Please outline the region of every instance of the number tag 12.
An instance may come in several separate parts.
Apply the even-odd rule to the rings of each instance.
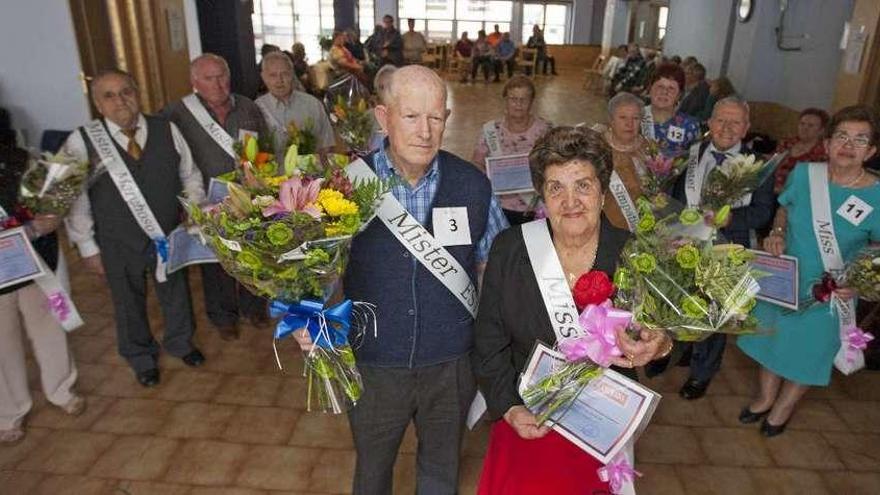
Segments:
[[[836,213],[848,221],[855,226],[859,226],[862,222],[873,210],[871,206],[855,195],[852,195],[845,200]]]
[[[443,207],[432,209],[432,218],[433,234],[436,240],[443,246],[468,245],[472,243],[470,234],[467,207]]]

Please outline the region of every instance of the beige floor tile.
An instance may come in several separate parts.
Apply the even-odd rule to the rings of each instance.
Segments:
[[[880,401],[848,400],[836,400],[831,402],[831,405],[853,432],[861,432],[880,433]]]
[[[483,458],[486,453],[491,426],[491,424],[484,421],[479,424],[475,430],[471,431],[469,430],[465,431],[463,442],[463,455],[468,456]]]
[[[310,482],[310,474],[318,461],[321,450],[293,447],[267,446],[252,446],[248,453],[236,481],[236,485],[259,489],[282,490],[307,490]]]
[[[230,485],[239,473],[243,463],[247,457],[248,450],[247,446],[207,440],[186,440],[172,457],[164,480],[170,482],[195,484],[199,485],[226,486]]]
[[[763,438],[758,432],[740,428],[694,428],[703,450],[709,463],[720,466],[756,466],[760,467],[771,466],[773,462],[764,444]]]
[[[415,493],[416,481],[416,458],[415,454],[399,454],[394,467],[393,476],[393,489],[394,493],[406,494]]]
[[[749,404],[751,398],[740,396],[714,396],[709,398],[717,418],[721,421],[724,426],[754,429],[757,431],[758,424],[744,425],[738,421],[738,417],[741,409]]]
[[[404,434],[399,451],[401,453],[415,454],[417,451],[417,438],[414,424],[411,423],[407,428]]]
[[[705,458],[702,452],[696,435],[691,428],[675,426],[668,426],[651,424],[637,442],[635,451],[638,462],[673,464],[700,464]]]
[[[685,487],[685,493],[692,495],[742,495],[755,493],[755,488],[747,470],[742,468],[732,467],[702,466],[676,466],[679,476]]]
[[[108,397],[92,396],[86,396],[86,409],[80,416],[72,416],[66,413],[56,406],[46,403],[34,408],[31,412],[28,418],[28,425],[33,426],[44,427],[56,429],[63,429],[84,430],[89,428],[99,417],[103,415],[110,406],[116,400]]]
[[[296,373],[290,373],[282,377],[282,382],[275,406],[302,411],[305,411],[307,407],[307,381]]]
[[[116,349],[115,340],[107,337],[83,336],[70,339],[70,345],[73,352],[74,358],[77,363],[91,363],[93,364],[103,362],[102,359],[106,354],[116,354]]]
[[[729,337],[722,359],[722,366],[726,368],[742,368],[757,369],[758,364],[747,355],[743,353],[735,343],[733,339]]]
[[[274,354],[271,347],[271,339],[267,339],[261,347],[252,346],[240,340],[228,343],[221,349],[218,357],[206,362],[206,369],[220,372],[246,375],[269,374],[278,372]]]
[[[846,399],[853,398],[860,398],[857,396],[851,397],[844,385],[845,379],[847,378],[833,371],[831,383],[826,387],[811,387],[807,392],[805,396],[807,398],[830,400]]]
[[[191,486],[183,484],[174,484],[150,481],[132,481],[127,480],[118,482],[112,495],[189,495]]]
[[[829,472],[821,474],[826,481],[826,484],[834,495],[877,495],[880,491],[880,474],[876,473]]]
[[[78,375],[75,389],[81,393],[91,393],[99,387],[110,374],[119,369],[114,366],[102,364],[76,363]]]
[[[788,467],[821,470],[828,470],[843,469],[843,465],[827,441],[819,433],[804,431],[789,430],[778,436],[766,440],[765,445],[768,449],[776,464],[781,467]]]
[[[169,460],[179,444],[177,440],[155,437],[141,436],[126,436],[118,438],[114,443],[96,462],[89,472],[89,475],[104,478],[113,478],[131,480],[151,480],[159,478],[167,469]]]
[[[757,394],[758,380],[758,370],[749,368],[742,368],[722,367],[718,374],[726,380],[731,390],[733,395],[743,396],[751,398]]]
[[[652,424],[684,426],[720,426],[722,423],[711,403],[711,396],[704,399],[691,401],[683,399],[676,394],[668,393],[661,400],[652,420]]]
[[[459,477],[459,493],[476,493],[478,487],[483,464],[483,457],[478,457],[464,456],[461,461]]]
[[[880,434],[824,432],[823,436],[834,449],[837,455],[848,469],[856,471],[880,471]]]
[[[113,493],[113,489],[115,482],[113,480],[93,478],[80,476],[63,475],[65,476],[52,476],[43,481],[32,493],[34,495],[105,495]]]
[[[273,407],[256,407],[240,406],[228,423],[226,428],[222,435],[223,440],[235,443],[271,444],[286,444],[290,439],[301,413],[293,410]]]
[[[275,376],[259,375],[250,376],[242,375],[230,375],[227,380],[223,383],[214,397],[214,401],[219,403],[236,404],[256,406],[269,406],[274,404],[281,386],[281,379]]]
[[[116,437],[111,434],[60,430],[54,430],[40,445],[37,449],[32,450],[16,467],[16,469],[29,471],[39,471],[54,474],[80,474],[86,472],[100,455],[112,444]]]
[[[92,425],[91,429],[95,431],[123,434],[153,434],[163,427],[165,421],[175,404],[172,402],[153,399],[144,399],[122,398],[109,407],[105,414]]]
[[[158,434],[166,437],[183,438],[219,438],[236,411],[236,406],[232,406],[220,404],[192,402],[177,403],[166,419]]]
[[[299,419],[289,444],[302,447],[314,447],[338,449],[353,449],[353,443],[348,422],[346,415],[335,415],[320,413],[305,413]]]
[[[839,377],[839,381],[844,389],[852,397],[861,400],[880,401],[880,372],[862,371],[846,377]]]
[[[640,495],[678,495],[684,493],[684,487],[676,471],[674,465],[644,463],[637,460],[635,468],[642,473],[642,477],[636,478],[635,483],[636,492]]]
[[[355,464],[355,453],[351,451],[344,451],[324,450],[319,455],[316,463],[312,470],[309,482],[308,490],[321,493],[351,493]]]
[[[137,381],[134,372],[126,366],[111,366],[112,370],[101,384],[96,387],[93,393],[99,395],[120,398],[140,398],[145,399],[157,397],[161,389],[162,383],[155,387],[143,387]],[[160,370],[160,381],[165,382],[171,378],[171,374]]]
[[[797,408],[790,421],[789,428],[819,431],[840,431],[844,432],[849,431],[849,427],[835,410],[829,401],[817,399],[807,399],[805,398],[798,403]]]
[[[831,493],[827,489],[820,473],[816,471],[789,469],[770,468],[768,469],[754,469],[750,471],[757,493],[764,495],[826,495]]]
[[[265,495],[270,492],[238,487],[230,488],[203,487],[193,487],[186,495]]]
[[[37,472],[9,471],[0,471],[0,487],[2,487],[3,493],[14,494],[24,494],[31,493],[47,476],[46,474]]]
[[[76,329],[76,335],[89,336],[103,336],[108,337],[107,332],[109,326],[110,330],[115,332],[115,322],[112,315],[95,312],[91,312],[82,317],[85,324],[81,327]]]
[[[0,448],[0,469],[12,469],[20,462],[31,452],[39,446],[52,431],[47,429],[35,427],[26,428],[26,435],[23,440],[13,445],[5,445]]]
[[[211,400],[227,376],[216,373],[186,369],[181,369],[173,374],[168,380],[161,384],[158,390],[157,398],[175,401],[191,401],[206,402]]]

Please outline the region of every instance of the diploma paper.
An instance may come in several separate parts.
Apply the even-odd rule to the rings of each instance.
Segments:
[[[202,243],[198,235],[188,233],[186,229],[181,226],[176,229],[168,236],[169,244],[169,253],[167,267],[167,273],[172,273],[189,265],[205,263],[215,263],[218,261],[213,251]]]
[[[48,273],[42,267],[36,253],[22,227],[0,232],[0,289],[35,279]]]
[[[754,270],[761,272],[762,276],[757,278],[760,289],[755,298],[793,310],[798,310],[798,294],[799,290],[798,279],[798,259],[794,257],[785,255],[777,257],[763,251],[749,250],[755,255],[751,263]]]
[[[551,427],[560,434],[602,463],[607,464],[645,429],[659,402],[661,395],[611,370],[605,370],[601,375],[590,382],[567,410],[561,410],[550,417]],[[521,378],[519,389],[520,395],[529,386],[550,373],[556,364],[565,362],[564,356],[539,342],[533,351],[528,364]]]
[[[528,158],[528,154],[515,155],[494,157],[486,157],[486,165],[487,175],[492,185],[493,192],[496,194],[505,194],[529,192],[534,190],[531,177]]]

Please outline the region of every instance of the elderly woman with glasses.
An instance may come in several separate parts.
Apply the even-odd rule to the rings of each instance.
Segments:
[[[869,243],[880,241],[880,185],[876,176],[867,172],[864,165],[876,152],[880,131],[876,114],[868,106],[851,106],[841,110],[832,117],[825,145],[828,155],[828,163],[799,163],[792,171],[778,200],[780,207],[774,220],[772,232],[764,241],[764,248],[774,255],[787,254],[798,257],[799,301],[806,309],[794,312],[760,302],[755,313],[764,327],[774,329],[772,333],[739,337],[738,346],[761,365],[758,396],[740,412],[739,420],[743,423],[754,423],[763,419],[760,432],[769,437],[783,432],[798,402],[811,386],[827,386],[830,380],[832,365],[841,346],[841,326],[849,327],[840,317],[854,312],[854,298],[858,296],[852,289],[844,287],[832,291],[813,293],[814,284],[823,278],[823,273],[839,269]]]
[[[520,75],[509,78],[502,91],[504,102],[504,114],[502,118],[487,122],[482,126],[472,158],[472,162],[485,171],[487,157],[518,155],[528,154],[536,140],[545,134],[552,126],[550,122],[533,114],[532,109],[536,94],[536,87],[530,78]],[[534,195],[530,193],[500,194],[499,201],[511,225],[520,224],[530,219],[529,212]]]
[[[648,85],[650,104],[644,108],[641,125],[642,134],[645,138],[656,141],[660,144],[661,152],[666,156],[676,156],[686,153],[690,146],[700,138],[700,124],[696,119],[676,110],[685,85],[685,75],[683,70],[680,66],[665,62],[657,67]]]

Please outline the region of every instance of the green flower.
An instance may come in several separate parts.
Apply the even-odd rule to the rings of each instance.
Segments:
[[[703,216],[701,214],[697,209],[691,208],[687,208],[682,210],[679,216],[679,221],[684,225],[694,225],[698,223],[703,220]]]
[[[728,250],[727,256],[730,261],[734,265],[738,266],[744,264],[752,258],[751,254],[745,249],[740,246],[736,247]]]
[[[319,265],[323,265],[330,262],[330,256],[328,252],[323,249],[319,248],[314,248],[309,250],[306,254],[306,258],[304,261],[305,267],[311,267]]]
[[[627,290],[631,288],[632,284],[631,274],[629,269],[623,267],[619,267],[615,272],[613,278],[613,284],[617,287],[622,290]]]
[[[750,298],[740,309],[740,313],[746,314],[750,313],[755,307],[758,301],[754,298]]]
[[[692,245],[688,244],[677,249],[675,257],[677,262],[683,269],[694,269],[699,264],[700,258],[700,252]]]
[[[644,197],[640,197],[636,200],[637,204],[637,207],[639,211],[640,215],[649,214],[652,212],[652,206],[650,202]]]
[[[714,225],[717,227],[722,227],[725,225],[730,214],[731,209],[730,205],[724,205],[715,213],[714,220]]]
[[[686,295],[680,302],[682,310],[686,316],[697,319],[704,317],[707,313],[708,309],[708,305],[705,300],[698,296]]]
[[[633,264],[637,271],[644,273],[649,273],[653,272],[656,268],[657,264],[655,257],[653,255],[646,253],[636,255]]]
[[[236,262],[243,267],[252,271],[258,270],[262,267],[262,263],[259,257],[255,254],[249,251],[242,251],[237,254],[236,258]]]
[[[680,329],[676,329],[672,331],[674,340],[685,342],[696,342],[706,339],[710,334],[707,332],[703,332],[698,330]]]
[[[653,231],[656,224],[656,220],[653,214],[647,213],[642,215],[639,219],[637,226],[637,233],[648,233]]]
[[[656,301],[652,295],[646,294],[643,299],[641,304],[642,308],[642,312],[646,314],[652,314],[656,313],[657,309],[657,305]]]
[[[288,226],[282,223],[274,223],[269,226],[266,232],[267,239],[274,245],[279,246],[287,245],[293,239],[294,233]]]

